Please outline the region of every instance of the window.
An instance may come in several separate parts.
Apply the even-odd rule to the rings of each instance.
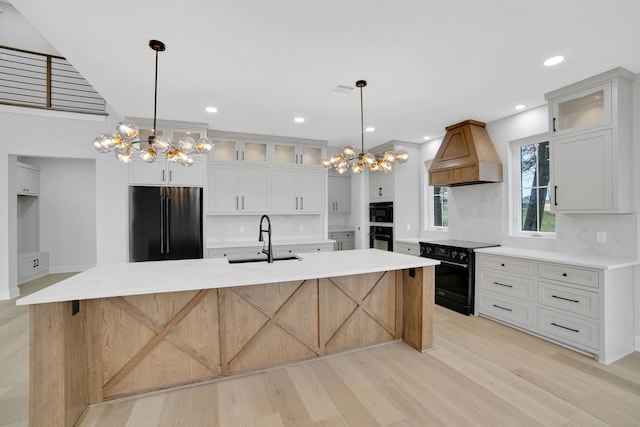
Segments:
[[[431,162],[425,162],[426,169],[425,186],[426,189],[425,218],[426,229],[447,229],[448,225],[448,188],[441,186],[428,186],[428,170]]]
[[[514,190],[513,196],[514,206],[512,218],[514,222],[513,233],[536,236],[553,236],[556,230],[556,215],[551,211],[550,200],[550,186],[549,141],[542,135],[513,142],[512,151],[513,170],[514,174],[512,178]]]

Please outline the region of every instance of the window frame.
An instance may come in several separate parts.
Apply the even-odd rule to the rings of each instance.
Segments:
[[[509,211],[510,235],[520,237],[529,237],[555,239],[558,231],[558,223],[556,215],[555,231],[551,232],[522,230],[522,188],[520,163],[521,164],[520,150],[522,146],[537,144],[547,142],[551,144],[550,134],[547,132],[515,140],[509,142],[509,174],[510,178],[509,183]],[[550,193],[553,186],[553,178],[551,168],[548,187]],[[550,148],[550,167],[552,162],[551,155],[551,145]],[[551,208],[552,213],[554,208]]]
[[[425,166],[425,177],[424,179],[426,191],[425,197],[426,199],[424,204],[425,208],[425,213],[424,217],[425,225],[424,230],[448,231],[448,226],[438,226],[434,225],[435,213],[434,211],[435,207],[434,202],[433,204],[435,194],[433,186],[429,185],[429,178],[428,171],[431,164],[433,160],[429,160],[424,162]],[[447,215],[447,224],[449,219]]]

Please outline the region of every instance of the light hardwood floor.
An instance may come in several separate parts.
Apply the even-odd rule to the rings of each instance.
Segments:
[[[609,366],[604,366],[587,357],[483,318],[462,316],[436,305],[434,350],[421,354],[401,342],[393,343],[207,384],[125,400],[91,408],[80,422],[80,426],[447,426],[522,426],[535,425],[558,426],[640,426],[640,353],[635,353]],[[27,426],[28,366],[28,310],[13,305],[14,301],[0,304],[0,425]]]

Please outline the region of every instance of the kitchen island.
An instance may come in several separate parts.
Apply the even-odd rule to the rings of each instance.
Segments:
[[[30,425],[74,425],[89,404],[235,375],[400,338],[421,352],[432,347],[434,268],[438,261],[372,249],[350,251],[307,253],[300,260],[231,264],[225,259],[209,259],[134,263],[96,267],[19,300],[17,304],[30,306]]]

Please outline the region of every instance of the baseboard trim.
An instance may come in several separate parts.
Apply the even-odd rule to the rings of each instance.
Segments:
[[[0,291],[0,300],[9,300],[19,296],[20,292],[18,287],[10,289]]]
[[[49,269],[49,273],[70,273],[84,271],[89,269],[95,267],[95,265],[79,265],[75,266],[66,266],[50,267]]]

